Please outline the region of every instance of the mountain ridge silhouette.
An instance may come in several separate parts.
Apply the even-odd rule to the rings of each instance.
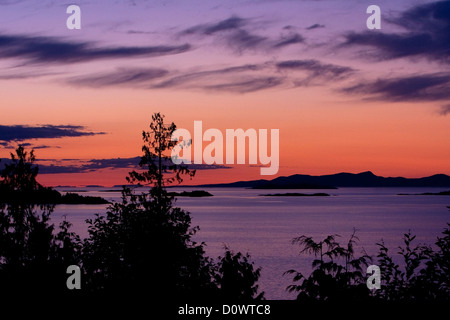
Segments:
[[[369,171],[358,173],[353,173],[343,172],[334,174],[313,176],[311,175],[296,174],[278,177],[271,180],[264,179],[244,181],[240,181],[229,183],[207,184],[197,185],[194,187],[236,187],[258,189],[335,189],[341,187],[450,187],[450,176],[443,174],[437,174],[420,178],[386,177],[378,176]]]

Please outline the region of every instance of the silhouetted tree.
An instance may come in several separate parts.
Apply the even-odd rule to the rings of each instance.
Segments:
[[[437,249],[433,250],[430,246],[421,244],[414,246],[412,244],[416,237],[409,232],[403,235],[404,247],[399,247],[399,253],[403,259],[402,266],[394,262],[393,257],[389,255],[389,251],[382,240],[378,245],[379,251],[378,255],[382,278],[382,282],[381,289],[376,291],[376,296],[381,299],[387,301],[398,302],[449,301],[450,297],[450,230],[448,227],[443,231],[444,237],[438,237],[435,244]]]
[[[423,278],[429,282],[433,283],[436,290],[433,290],[431,297],[437,300],[450,301],[450,225],[448,222],[447,226],[442,233],[444,237],[438,237],[435,244],[438,249],[431,256],[431,260],[427,264],[426,270],[423,274]]]
[[[0,289],[4,293],[57,292],[65,290],[65,272],[68,265],[78,263],[76,252],[80,249],[79,240],[73,233],[69,232],[70,223],[66,221],[61,224],[61,230],[55,235],[54,226],[50,222],[50,216],[54,209],[54,204],[41,203],[40,196],[53,191],[49,188],[45,188],[37,182],[38,168],[34,163],[35,159],[33,151],[28,152],[20,145],[15,154],[11,153],[11,162],[6,164],[0,174]]]
[[[346,247],[342,247],[336,240],[337,235],[330,235],[321,241],[317,242],[310,237],[303,235],[292,240],[292,244],[299,244],[301,248],[300,254],[306,253],[312,254],[317,258],[312,261],[313,270],[309,276],[295,270],[289,270],[283,274],[294,274],[293,281],[300,283],[290,285],[286,288],[290,292],[298,292],[297,299],[304,301],[332,301],[354,299],[363,299],[368,296],[368,292],[365,282],[365,267],[371,259],[365,254],[360,257],[355,257],[354,250],[354,246],[358,240],[354,231],[348,242]]]
[[[123,293],[151,297],[162,300],[211,298],[220,295],[221,289],[214,280],[217,273],[222,274],[219,283],[225,288],[235,280],[227,281],[232,272],[227,271],[236,267],[235,273],[246,272],[241,275],[240,289],[236,294],[240,297],[251,297],[255,289],[254,283],[259,275],[259,270],[253,271],[247,256],[227,254],[217,267],[212,260],[205,256],[204,243],[196,243],[192,238],[199,229],[198,225],[193,227],[189,212],[174,206],[174,197],[169,195],[165,187],[173,182],[181,182],[184,176],[192,177],[196,173],[183,166],[172,164],[169,154],[175,143],[169,139],[177,127],[173,123],[166,125],[162,114],[156,113],[152,117],[148,132],[143,132],[144,145],[140,166],[145,171],[131,171],[127,182],[151,187],[148,191],[137,193],[129,187],[124,187],[122,191],[122,201],[115,203],[109,207],[106,215],[97,215],[94,219],[88,220],[89,228],[89,237],[84,241],[83,256],[83,265],[88,281],[87,286],[92,292]]]
[[[264,298],[264,292],[258,292],[258,285],[256,284],[260,276],[261,267],[255,269],[254,263],[250,261],[250,256],[247,252],[246,256],[239,252],[235,253],[226,247],[224,257],[219,257],[218,266],[218,271],[215,278],[219,289],[219,298],[226,300],[259,300]]]
[[[156,203],[160,205],[163,211],[166,201],[172,202],[172,198],[168,196],[165,186],[176,182],[181,183],[183,180],[183,176],[187,176],[191,179],[195,174],[195,170],[189,170],[186,166],[174,164],[171,160],[170,153],[171,149],[175,146],[177,142],[171,140],[172,133],[176,130],[176,126],[173,122],[166,125],[164,122],[164,116],[159,113],[152,114],[152,121],[149,126],[150,130],[141,132],[144,143],[142,150],[144,154],[141,158],[139,165],[146,170],[140,172],[132,171],[127,178],[128,183],[138,183],[144,185],[151,186],[151,191],[150,195]]]
[[[434,249],[430,246],[422,244],[414,246],[412,244],[416,237],[409,232],[403,235],[404,246],[400,246],[398,253],[402,258],[402,264],[397,264],[383,241],[377,243],[379,251],[377,256],[381,274],[381,288],[370,293],[366,287],[365,267],[371,259],[366,253],[360,257],[354,257],[354,245],[357,239],[354,232],[346,247],[341,247],[336,240],[337,235],[330,235],[320,242],[316,242],[310,237],[303,236],[293,239],[293,243],[299,243],[302,249],[300,253],[314,254],[316,258],[312,264],[313,270],[307,278],[303,273],[291,269],[284,274],[294,274],[293,281],[300,283],[287,286],[287,290],[291,292],[298,292],[297,300],[312,302],[323,301],[348,301],[383,302],[392,305],[398,303],[414,303],[419,302],[448,303],[450,299],[450,230],[448,226],[443,232],[444,237],[438,237]],[[338,261],[343,260],[343,265]]]

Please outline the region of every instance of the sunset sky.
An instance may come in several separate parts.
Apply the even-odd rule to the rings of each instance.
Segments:
[[[141,153],[141,131],[147,128],[154,112],[162,112],[168,121],[193,132],[194,120],[202,120],[204,129],[280,129],[280,168],[276,176],[260,176],[259,166],[240,165],[229,168],[200,166],[193,184],[267,178],[298,173],[311,175],[369,171],[382,176],[422,177],[438,173],[450,174],[450,1],[397,0],[357,1],[210,0],[63,1],[0,0],[0,158],[7,158],[19,143],[34,149],[41,166],[40,182],[46,185],[109,185],[121,184]],[[377,4],[382,12],[381,30],[369,30],[366,25],[368,5]],[[66,7],[76,3],[81,9],[81,30],[68,30]]]

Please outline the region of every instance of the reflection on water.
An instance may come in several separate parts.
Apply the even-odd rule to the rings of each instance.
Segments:
[[[224,244],[236,251],[249,252],[256,265],[262,267],[260,288],[265,291],[267,299],[292,299],[296,296],[289,294],[284,290],[291,282],[291,278],[282,276],[283,272],[290,269],[309,270],[311,257],[298,255],[298,248],[290,244],[291,238],[304,234],[319,239],[331,234],[340,234],[342,243],[346,242],[355,227],[360,240],[359,247],[375,258],[377,250],[376,243],[383,239],[392,253],[396,253],[401,241],[402,234],[410,229],[417,237],[416,242],[432,244],[450,220],[450,212],[446,207],[450,202],[450,196],[400,196],[396,194],[404,193],[440,192],[444,190],[433,188],[344,188],[336,190],[301,190],[302,193],[326,192],[333,196],[327,197],[262,197],[258,194],[271,193],[300,192],[296,190],[258,190],[227,188],[213,188],[207,189],[215,197],[195,198],[179,198],[175,204],[192,213],[193,225],[200,225],[200,230],[193,239],[207,243],[206,251],[209,256],[216,257],[222,254]],[[65,214],[73,224],[75,231],[84,238],[87,234],[87,225],[84,220],[94,217],[95,213],[105,213],[106,205],[57,205],[52,218],[57,224]],[[100,196],[110,200],[120,200],[120,189],[115,192],[103,192],[101,188],[85,188],[82,195]]]

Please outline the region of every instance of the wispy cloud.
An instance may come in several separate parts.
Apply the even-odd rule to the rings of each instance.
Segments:
[[[75,159],[57,160],[59,161],[51,160],[37,160],[40,174],[56,174],[79,173],[86,173],[93,172],[104,169],[119,169],[138,170],[140,169],[139,164],[141,157],[124,158],[96,159],[85,160]],[[204,170],[227,169],[231,168],[231,167],[223,165],[191,164],[186,166],[192,170]],[[3,158],[0,163],[0,170],[3,165],[9,163],[11,159]],[[165,164],[169,165],[171,164],[170,160]]]
[[[83,126],[65,125],[44,125],[38,126],[16,125],[0,125],[0,141],[5,142],[17,141],[16,142],[32,139],[47,139],[52,138],[73,137],[90,136],[102,134],[106,134],[103,132],[84,131],[87,129]]]
[[[430,52],[429,48],[432,44],[433,38],[428,34],[423,33],[419,34],[395,34],[377,33],[366,31],[368,32],[358,33],[353,32],[346,35],[346,41],[344,46],[352,46],[356,45],[373,47],[375,49],[369,53],[365,53],[366,58],[374,58],[378,60],[382,60],[422,55],[432,57],[436,56],[436,52]]]
[[[450,104],[442,106],[441,107],[439,111],[439,114],[443,116],[445,116],[450,115]]]
[[[57,148],[61,148],[58,146],[54,146],[42,145],[38,145],[31,143],[20,143],[21,146],[32,149],[42,149]]]
[[[12,69],[12,70],[8,72],[7,70],[2,70],[2,74],[0,76],[0,80],[20,80],[36,78],[44,77],[49,76],[61,74],[57,72],[35,71],[31,71],[19,72],[13,68]]]
[[[201,68],[186,71],[159,69],[132,69],[122,68],[112,72],[77,77],[67,79],[67,83],[78,86],[98,87],[119,86],[146,89],[179,89],[200,90],[212,92],[249,93],[284,86],[299,86],[320,85],[344,79],[357,71],[349,67],[323,63],[317,60],[289,60],[278,62],[265,62],[257,64],[250,64],[205,70]]]
[[[320,28],[324,28],[326,26],[322,24],[316,24],[318,23],[314,24],[304,29],[309,30],[311,30]]]
[[[74,63],[105,59],[131,58],[138,57],[150,57],[177,54],[188,51],[192,47],[188,44],[176,45],[166,45],[135,47],[131,46],[113,47],[103,47],[91,42],[78,42],[65,40],[54,37],[45,37],[39,36],[35,37],[23,35],[8,35],[0,34],[0,58],[22,59],[29,63]]]
[[[0,0],[0,5],[13,5],[21,2],[28,1],[26,0]]]
[[[139,69],[131,68],[118,68],[116,71],[91,75],[75,77],[67,79],[67,83],[74,85],[93,87],[122,86],[131,86],[136,87],[151,82],[151,81],[168,75],[169,71],[164,69],[150,68]]]
[[[378,60],[383,60],[407,57],[421,57],[444,63],[450,63],[450,1],[440,1],[419,5],[414,7],[393,18],[389,18],[389,22],[405,28],[405,32],[399,33],[367,32],[351,32],[345,35],[345,40],[342,47],[366,46],[374,49],[367,55]]]
[[[356,71],[356,70],[350,67],[324,63],[320,61],[312,59],[305,60],[289,60],[280,62],[276,64],[277,68],[281,70],[299,70],[308,71],[317,76],[329,77],[330,76],[335,77],[339,77],[347,75]]]
[[[264,72],[268,65],[260,64],[245,65],[218,69],[189,72],[176,76],[170,78],[165,81],[153,85],[153,88],[177,88],[200,89],[210,91],[220,91],[240,93],[246,93],[269,88],[281,83],[281,80],[275,82],[275,77],[267,76]]]
[[[332,81],[334,82],[345,79],[356,72],[356,70],[350,67],[324,63],[320,61],[312,59],[308,59],[306,60],[289,60],[280,62],[276,64],[278,70],[286,72],[301,72],[301,76],[296,75],[298,74],[291,75],[296,86],[306,86],[327,84]]]
[[[234,30],[238,30],[243,27],[247,25],[250,21],[249,19],[245,19],[237,16],[233,16],[227,19],[214,23],[204,24],[200,24],[183,30],[180,34],[199,34],[208,35],[215,34],[219,32]]]
[[[295,44],[301,43],[305,41],[305,38],[299,34],[297,33],[293,33],[286,36],[284,36],[274,44],[275,49],[276,48],[279,48]]]
[[[393,78],[380,79],[373,81],[365,82],[343,89],[344,93],[364,95],[369,99],[399,102],[400,101],[444,101],[450,99],[450,73],[435,73],[433,74],[415,75]]]
[[[155,34],[155,32],[148,31],[138,30],[129,30],[128,29],[127,34]]]
[[[271,88],[276,87],[280,85],[284,82],[284,79],[279,77],[264,77],[260,78],[253,78],[247,79],[237,82],[232,82],[213,85],[209,85],[204,88],[214,91],[224,91],[238,93],[246,93],[258,91]]]
[[[251,49],[253,50],[261,47],[263,43],[267,40],[267,37],[256,35],[248,31],[244,30],[237,30],[231,34],[227,35],[224,40],[227,45],[231,48],[240,53],[247,50]]]
[[[249,92],[265,88],[261,84],[261,79],[266,79],[269,77],[260,72],[268,67],[264,65],[250,64],[209,70],[201,70],[199,67],[197,71],[171,71],[163,69],[136,69],[122,68],[112,72],[76,77],[67,79],[67,83],[71,85],[94,87],[123,86],[122,87],[134,86],[134,88],[149,89],[196,89],[210,91]],[[251,84],[252,80],[256,83]]]
[[[232,17],[216,22],[201,24],[188,28],[179,32],[178,36],[196,36],[202,39],[211,37],[226,47],[240,54],[248,50],[257,51],[263,51],[279,49],[304,42],[304,37],[288,28],[283,31],[289,31],[278,38],[272,38],[266,35],[255,34],[254,30],[258,29],[258,23],[254,19],[232,16]]]

